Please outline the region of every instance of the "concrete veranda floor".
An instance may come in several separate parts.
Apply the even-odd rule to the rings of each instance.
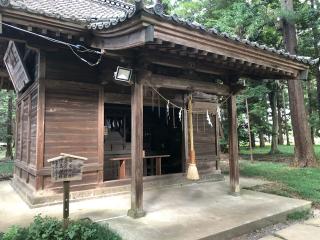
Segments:
[[[70,209],[72,218],[82,218],[89,217],[94,220],[105,223],[122,235],[124,240],[154,240],[173,239],[178,240],[215,239],[224,240],[284,219],[287,212],[298,209],[310,207],[310,202],[245,190],[237,197],[231,196],[228,192],[228,182],[208,182],[199,184],[194,184],[170,188],[149,190],[144,192],[144,207],[147,212],[146,218],[134,220],[126,216],[127,211],[130,206],[130,195],[126,194],[71,203]],[[0,182],[0,231],[5,231],[11,224],[28,225],[36,214],[40,214],[61,217],[62,205],[57,205],[34,209],[30,209],[13,190],[8,182]],[[242,186],[255,186],[254,180],[242,179]],[[264,182],[255,182],[259,184]]]

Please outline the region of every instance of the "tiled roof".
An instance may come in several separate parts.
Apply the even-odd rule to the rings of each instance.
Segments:
[[[11,8],[21,10],[27,12],[50,17],[69,21],[80,22],[84,22],[86,23],[105,20],[106,21],[110,21],[114,24],[125,19],[129,16],[133,15],[135,11],[135,6],[131,4],[117,0],[0,0],[0,5]]]
[[[211,34],[228,40],[234,42],[247,45],[254,48],[262,50],[282,56],[286,58],[300,62],[306,64],[313,65],[318,63],[320,59],[313,59],[309,57],[300,56],[291,54],[282,49],[278,50],[272,47],[267,47],[269,46],[258,44],[260,43],[250,41],[246,39],[242,39],[236,36],[233,36],[229,34],[224,32],[220,32],[214,28],[209,29],[200,24],[195,22],[191,22],[180,18],[176,15],[168,15],[164,14],[161,10],[159,12],[157,8],[145,8],[144,11],[152,15],[157,16],[164,20],[165,20],[177,25],[181,25],[186,27]]]
[[[290,54],[284,50],[278,50],[272,47],[267,47],[269,46],[258,44],[260,43],[250,41],[246,39],[242,39],[236,36],[233,36],[229,34],[224,32],[220,32],[214,28],[209,29],[200,24],[195,22],[191,22],[178,17],[177,15],[167,15],[163,13],[163,8],[156,6],[148,7],[142,10],[146,12],[151,15],[160,17],[162,19],[170,22],[177,25],[181,25],[192,29],[202,31],[228,40],[234,42],[247,45],[253,48],[262,50],[282,56],[286,58],[300,62],[306,64],[313,65],[319,62],[319,59],[312,59],[311,57],[307,57],[295,55]],[[110,27],[110,23],[102,21],[96,21],[98,22],[88,24],[88,28],[102,30]]]
[[[94,30],[101,30],[106,29],[119,23],[124,21],[137,13],[135,5],[120,1],[121,0],[38,0],[0,0],[0,6],[7,7],[15,9],[19,9],[23,11],[54,18],[83,23],[87,24],[87,28]],[[244,44],[250,47],[266,51],[293,60],[306,64],[316,64],[320,59],[313,60],[311,57],[304,57],[290,54],[283,50],[279,50],[244,39],[241,39],[223,32],[219,32],[216,28],[208,29],[198,23],[192,22],[182,19],[175,15],[164,15],[162,6],[156,5],[157,6],[142,9],[142,11],[154,16],[170,22],[173,24],[184,26],[198,31],[202,31],[227,40],[240,44]]]

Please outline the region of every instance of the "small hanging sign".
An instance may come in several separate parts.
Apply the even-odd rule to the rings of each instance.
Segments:
[[[7,50],[3,59],[8,72],[16,92],[18,93],[22,91],[31,81],[31,80],[27,72],[17,47],[16,46],[14,42],[15,41],[10,41]]]

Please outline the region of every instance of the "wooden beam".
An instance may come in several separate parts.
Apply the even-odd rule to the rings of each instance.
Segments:
[[[131,150],[131,172],[131,208],[128,212],[128,216],[135,218],[139,218],[145,216],[145,212],[143,210],[143,86],[141,76],[138,75],[136,81],[132,87],[131,104],[131,130]]]
[[[165,88],[181,90],[190,91],[196,90],[197,91],[213,94],[218,95],[225,96],[230,94],[230,88],[226,85],[194,80],[179,78],[153,74],[150,78],[149,82],[153,87],[160,88]]]
[[[92,43],[91,46],[97,48],[101,49],[114,50],[118,50],[127,49],[144,45],[148,43],[150,43],[154,41],[154,30],[153,26],[149,25],[151,26],[135,29],[133,31],[129,33],[125,33],[121,35],[115,36],[108,38],[102,37],[98,37],[94,38]]]
[[[162,54],[159,54],[159,52],[153,50],[153,51],[144,52],[143,57],[145,62],[147,62],[159,65],[164,66],[183,69],[191,69],[196,71],[199,72],[211,74],[219,76],[226,75],[231,71],[225,67],[221,66],[221,64],[216,65],[211,62],[206,61],[204,60],[200,60],[196,61],[193,59],[188,59],[184,57],[180,56],[184,51],[177,52],[177,55],[170,55],[168,54],[165,59]],[[185,51],[185,56],[187,55]],[[170,52],[172,51],[174,50],[170,50]]]
[[[229,129],[229,165],[230,171],[229,175],[230,179],[230,187],[231,193],[237,195],[240,193],[239,177],[239,173],[238,146],[237,121],[236,97],[236,95],[231,95],[229,99],[228,98]]]

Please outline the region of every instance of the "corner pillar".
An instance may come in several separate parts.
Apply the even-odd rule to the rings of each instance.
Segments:
[[[228,100],[228,108],[229,120],[228,118],[229,126],[229,164],[230,186],[231,194],[238,195],[240,194],[239,173],[239,161],[238,157],[239,153],[238,144],[237,123],[237,116],[236,99],[236,95],[232,94]]]

